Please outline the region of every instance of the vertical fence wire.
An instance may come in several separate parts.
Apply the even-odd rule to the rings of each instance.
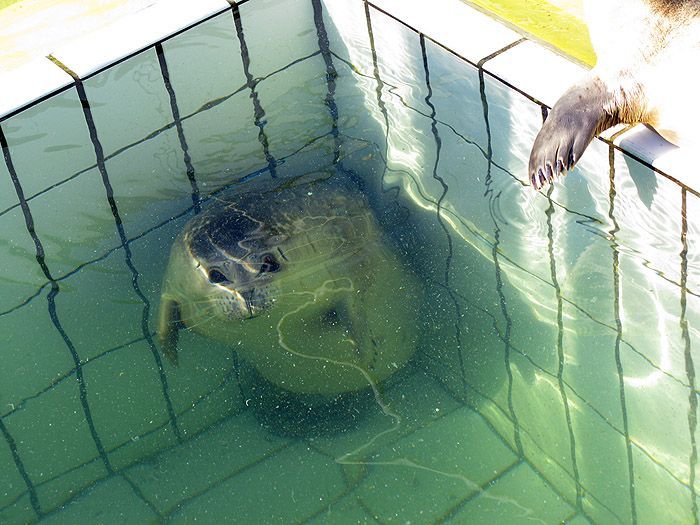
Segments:
[[[609,145],[609,205],[608,216],[613,226],[609,233],[612,256],[613,290],[613,306],[616,330],[616,337],[614,347],[614,355],[618,380],[618,389],[620,401],[628,469],[628,480],[631,518],[633,525],[637,524],[637,510],[632,443],[630,437],[625,388],[624,373],[621,357],[621,345],[623,337],[623,324],[621,318],[621,290],[620,267],[620,253],[616,238],[620,228],[615,215],[615,202],[617,193],[615,183],[615,165],[614,161],[615,151],[613,147]]]

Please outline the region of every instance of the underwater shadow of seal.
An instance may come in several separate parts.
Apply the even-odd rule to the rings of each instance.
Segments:
[[[267,185],[262,191],[254,185],[219,201],[188,222],[173,244],[162,287],[158,332],[163,353],[176,365],[178,330],[186,329],[231,346],[259,377],[256,390],[273,399],[283,397],[292,411],[295,405],[300,413],[325,405],[343,406],[343,395],[367,391],[378,395],[377,386],[403,368],[413,355],[418,343],[423,288],[421,282],[405,265],[384,236],[364,196],[345,181],[330,179],[327,174],[315,174],[314,181],[287,180],[274,187]]]

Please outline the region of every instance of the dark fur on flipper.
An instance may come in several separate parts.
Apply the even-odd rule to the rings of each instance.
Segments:
[[[539,189],[546,183],[552,183],[555,177],[571,169],[581,156],[595,135],[619,122],[619,117],[615,114],[609,114],[605,108],[610,107],[613,101],[600,80],[593,78],[586,82],[573,86],[566,91],[550,112],[535,140],[529,159],[529,177],[534,188]]]

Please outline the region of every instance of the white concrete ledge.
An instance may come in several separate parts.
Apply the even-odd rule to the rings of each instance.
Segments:
[[[0,101],[0,117],[11,113],[71,84],[73,80],[69,75],[57,67],[47,59],[40,59],[26,64],[7,72],[3,72],[0,81],[1,88]]]
[[[550,107],[554,104],[567,88],[578,78],[585,74],[586,68],[544,47],[533,41],[525,41],[495,57],[484,64],[484,69],[506,81],[540,102]]]
[[[504,25],[463,3],[455,0],[433,0],[426,2],[399,0],[370,0],[371,4],[389,13],[410,26],[442,44],[463,57],[475,63],[521,38],[519,34]]]
[[[117,19],[114,23],[94,32],[88,33],[55,50],[52,54],[80,77],[83,78],[111,64],[172,35],[177,32],[210,16],[230,8],[229,4],[224,0],[168,0],[154,3],[132,15]]]

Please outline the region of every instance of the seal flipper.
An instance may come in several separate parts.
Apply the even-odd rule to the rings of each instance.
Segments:
[[[364,294],[360,289],[356,292],[347,296],[343,302],[343,307],[347,321],[346,321],[350,336],[355,343],[358,353],[358,360],[357,365],[364,369],[370,377],[374,377],[374,370],[377,354],[380,350],[381,341],[372,334],[370,327],[371,325],[367,318],[367,306],[362,303],[366,300]]]
[[[158,333],[160,344],[164,355],[170,360],[173,365],[178,366],[178,359],[177,346],[179,338],[179,330],[185,326],[181,319],[181,315],[179,303],[175,300],[162,296],[160,306]]]
[[[619,123],[613,95],[607,90],[603,82],[598,77],[592,77],[569,88],[556,103],[550,112],[535,140],[529,159],[529,173],[531,184],[538,190],[547,182],[552,183],[555,177],[573,168],[595,135]]]

